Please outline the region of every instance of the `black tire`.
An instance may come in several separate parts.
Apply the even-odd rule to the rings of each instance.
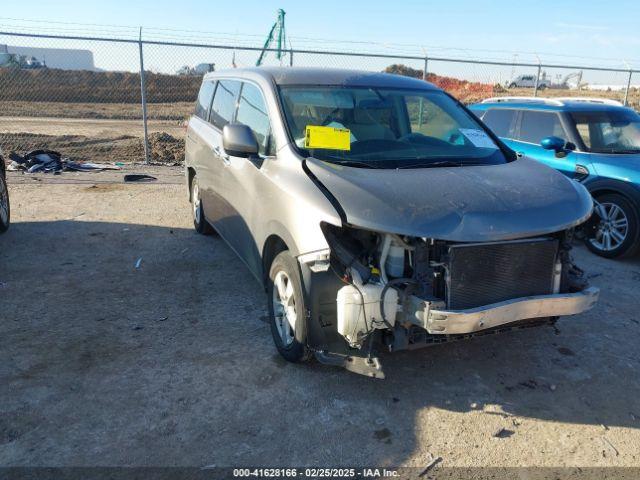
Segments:
[[[619,208],[624,216],[627,220],[627,228],[624,234],[624,240],[612,248],[607,249],[605,240],[603,236],[608,226],[610,233],[614,222],[608,221],[601,221],[601,215],[596,211],[593,215],[599,215],[599,219],[594,219],[595,227],[586,232],[584,241],[588,249],[594,253],[605,258],[619,258],[632,255],[636,253],[640,244],[639,239],[640,229],[638,217],[638,212],[630,201],[622,195],[613,193],[602,195],[596,198],[597,202],[605,207],[605,212],[611,212],[611,205]],[[616,232],[620,235],[620,229]]]
[[[210,235],[213,233],[213,229],[206,219],[202,202],[200,198],[198,181],[196,176],[194,176],[191,182],[190,188],[191,190],[190,194],[191,200],[193,221],[196,232],[203,235]]]
[[[0,233],[6,232],[9,227],[10,223],[10,204],[7,185],[6,180],[4,173],[0,171]],[[3,161],[1,157],[0,156],[0,161]]]
[[[305,362],[311,358],[311,354],[306,345],[306,323],[304,299],[298,265],[294,257],[287,251],[283,251],[276,256],[271,265],[269,273],[267,289],[268,298],[269,320],[272,336],[276,347],[281,356],[291,363]],[[280,313],[276,316],[277,291],[276,278],[283,273],[289,281],[285,285],[290,285],[294,303],[291,307],[295,313],[294,329],[290,330],[286,315]],[[287,333],[283,335],[283,327]]]

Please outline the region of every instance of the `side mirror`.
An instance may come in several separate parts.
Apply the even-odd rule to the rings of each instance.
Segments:
[[[549,150],[553,150],[557,153],[564,152],[565,150],[565,141],[561,138],[553,136],[549,136],[542,139],[540,145],[545,149]]]
[[[247,126],[243,124],[226,124],[223,129],[222,141],[225,152],[229,155],[238,157],[247,158],[257,155],[259,150],[258,142],[252,130]]]

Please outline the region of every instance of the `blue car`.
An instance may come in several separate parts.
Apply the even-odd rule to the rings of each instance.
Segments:
[[[596,201],[596,212],[583,229],[585,243],[592,252],[607,258],[613,258],[633,255],[640,245],[640,114],[614,100],[584,98],[553,98],[505,97],[485,100],[481,103],[470,106],[471,110],[503,140],[508,146],[521,155],[537,160],[583,183]]]

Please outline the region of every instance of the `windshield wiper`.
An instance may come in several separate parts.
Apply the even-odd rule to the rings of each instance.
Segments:
[[[633,149],[625,150],[619,149],[621,150],[615,149],[592,149],[591,151],[592,153],[611,154],[640,154],[640,149]]]
[[[627,150],[616,150],[611,153],[624,154],[638,154],[640,153],[640,149],[631,149]]]
[[[423,161],[425,162],[406,165],[400,165],[396,168],[400,169],[423,168],[453,167],[460,167],[464,165],[479,165],[476,163],[465,163],[458,161],[434,161],[436,162]]]
[[[323,160],[323,161],[334,164],[344,166],[359,168],[369,168],[374,169],[378,168],[383,168],[383,167],[368,163],[350,160]]]

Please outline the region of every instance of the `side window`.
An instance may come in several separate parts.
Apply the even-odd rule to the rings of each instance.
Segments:
[[[236,121],[250,127],[254,133],[258,141],[259,147],[259,154],[266,155],[270,154],[269,150],[270,136],[270,125],[268,113],[261,91],[255,85],[248,83],[243,83],[238,106]]]
[[[591,148],[591,131],[589,123],[582,123],[576,122],[576,127],[580,136],[585,144],[586,148]]]
[[[552,112],[533,111],[529,110],[523,110],[522,113],[519,139],[525,142],[539,144],[544,137],[555,136],[566,139],[566,135],[557,114]]]
[[[235,111],[236,103],[240,88],[241,82],[233,80],[222,80],[218,82],[211,109],[210,120],[213,125],[221,129],[232,120]]]
[[[508,109],[489,109],[482,118],[483,122],[499,137],[510,138],[514,138],[514,132],[515,120],[517,112],[516,110]]]
[[[202,85],[199,92],[195,110],[194,115],[206,121],[208,111],[210,106],[214,91],[215,87],[215,82],[211,81],[205,81]]]

